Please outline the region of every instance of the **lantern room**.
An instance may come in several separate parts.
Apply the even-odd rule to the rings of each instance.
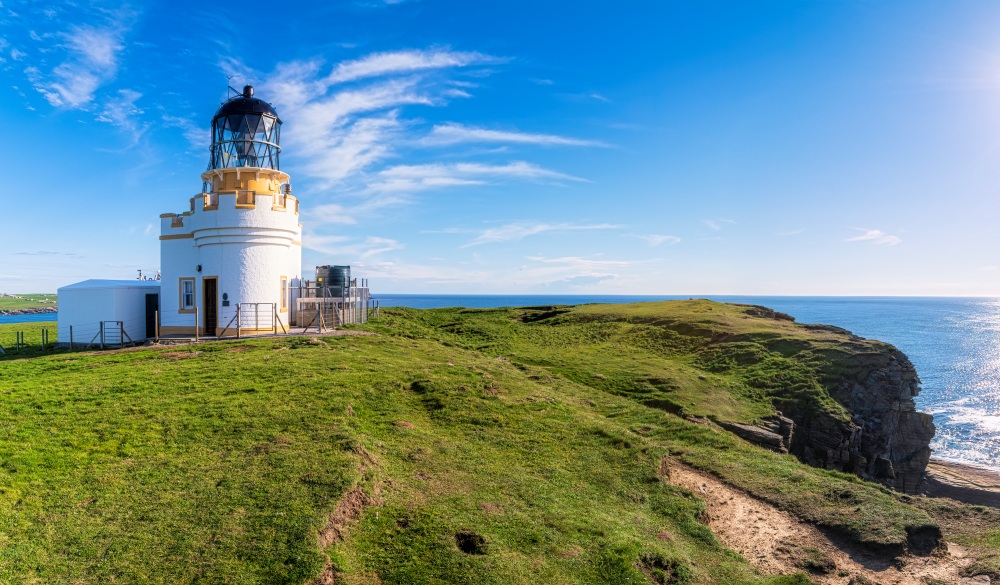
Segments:
[[[208,170],[212,170],[245,167],[279,170],[280,138],[281,121],[271,105],[254,97],[254,88],[248,85],[243,88],[242,95],[231,99],[221,105],[212,120],[212,134],[211,155]]]

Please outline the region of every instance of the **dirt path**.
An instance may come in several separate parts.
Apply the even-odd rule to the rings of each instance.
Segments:
[[[962,578],[959,571],[973,561],[964,557],[964,549],[949,543],[948,551],[927,557],[906,557],[898,564],[836,544],[812,525],[802,522],[793,516],[727,485],[712,476],[698,472],[673,462],[668,468],[667,480],[692,491],[706,502],[709,527],[724,544],[742,555],[753,565],[766,574],[787,574],[801,570],[806,571],[814,582],[822,584],[845,584],[926,585],[930,583],[973,585],[986,585],[990,583],[989,577]]]

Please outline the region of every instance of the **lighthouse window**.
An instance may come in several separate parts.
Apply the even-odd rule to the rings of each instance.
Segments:
[[[282,276],[280,280],[280,309],[283,313],[288,310],[288,279],[286,276]]]
[[[180,303],[180,308],[183,310],[193,310],[195,306],[195,294],[194,279],[188,278],[180,280],[180,290],[181,294]]]

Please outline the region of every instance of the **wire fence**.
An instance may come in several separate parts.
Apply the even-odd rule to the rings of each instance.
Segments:
[[[358,280],[352,280],[350,286],[334,289],[317,286],[306,280],[306,286],[297,287],[299,294],[293,296],[293,306],[282,310],[276,303],[240,303],[232,307],[220,307],[214,318],[214,330],[210,335],[212,317],[208,318],[198,310],[190,317],[194,340],[204,337],[221,339],[264,334],[292,334],[313,330],[321,332],[352,324],[363,324],[371,318],[378,318],[380,310],[379,302],[371,297],[367,286],[357,286]],[[155,317],[136,317],[124,320],[77,322],[59,328],[52,322],[23,323],[0,325],[0,357],[23,356],[59,350],[75,350],[120,348],[160,340],[160,316],[157,310]]]
[[[32,356],[41,354],[55,349],[56,343],[56,330],[52,322],[39,322],[35,323],[21,323],[0,325],[0,359]]]

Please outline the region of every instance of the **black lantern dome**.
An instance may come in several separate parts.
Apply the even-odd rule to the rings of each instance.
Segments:
[[[252,86],[246,85],[241,95],[232,98],[222,104],[212,119],[212,140],[209,170],[242,167],[253,167],[280,170],[279,165],[280,142],[279,138],[281,121],[273,107],[263,100],[253,97],[254,91]]]

